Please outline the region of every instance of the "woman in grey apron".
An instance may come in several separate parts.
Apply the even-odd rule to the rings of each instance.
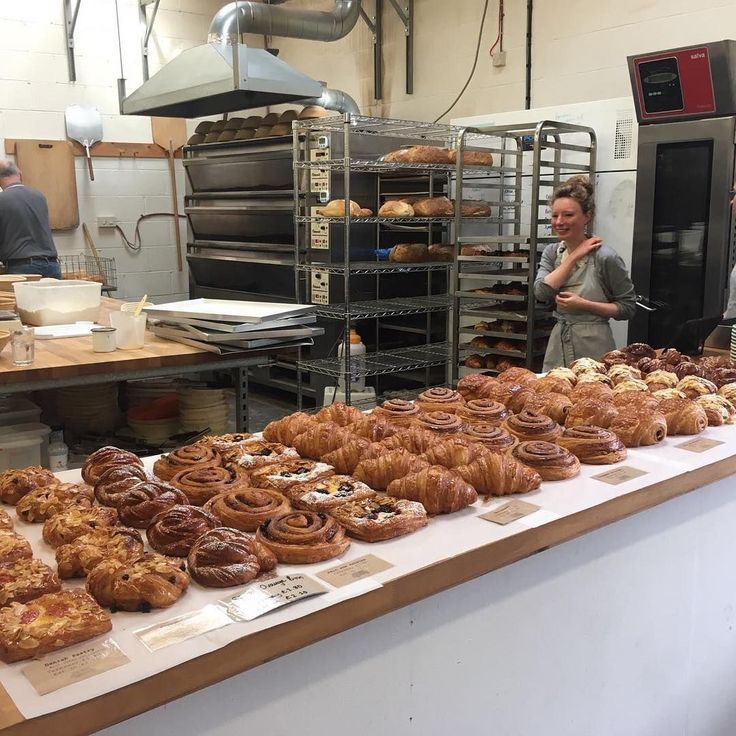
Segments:
[[[547,371],[555,367],[564,366],[581,357],[598,358],[615,347],[609,319],[628,320],[634,315],[636,300],[634,288],[621,257],[597,237],[586,234],[586,227],[594,215],[594,205],[592,185],[586,177],[573,177],[555,190],[552,197],[552,226],[562,242],[549,244],[543,252],[534,285],[534,294],[539,301],[550,303],[554,300],[556,324],[550,336],[545,356],[543,370]]]

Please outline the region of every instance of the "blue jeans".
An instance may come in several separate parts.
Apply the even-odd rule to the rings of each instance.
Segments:
[[[58,260],[53,260],[44,256],[39,256],[26,259],[14,260],[6,264],[6,273],[11,274],[37,274],[46,277],[61,279],[61,269]]]

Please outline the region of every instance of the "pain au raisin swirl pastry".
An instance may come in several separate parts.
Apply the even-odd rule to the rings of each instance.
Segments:
[[[3,471],[0,475],[0,500],[5,503],[15,505],[25,495],[38,488],[50,486],[56,483],[57,479],[50,471],[37,466],[33,466],[23,469],[14,469]]]
[[[117,508],[120,521],[127,526],[146,529],[156,515],[178,504],[185,505],[189,503],[187,496],[181,491],[168,484],[153,480],[146,480],[136,484],[120,497]]]
[[[479,457],[470,464],[456,468],[455,472],[476,489],[477,493],[488,495],[499,496],[530,492],[538,488],[541,484],[542,478],[535,470],[519,462],[509,455],[505,454],[489,453]]]
[[[369,442],[368,440],[356,437],[339,448],[329,453],[323,457],[323,461],[334,467],[336,473],[341,474],[351,474],[357,466],[362,460],[374,458],[387,451],[387,449],[381,442]]]
[[[316,422],[315,418],[302,412],[297,412],[270,423],[263,429],[263,437],[266,441],[273,442],[277,442],[288,446],[292,445],[295,438]]]
[[[207,531],[221,525],[217,518],[202,508],[186,505],[176,505],[162,512],[155,517],[146,532],[149,545],[156,551],[168,556],[185,557],[198,537]]]
[[[256,532],[256,540],[267,547],[276,557],[278,561],[287,564],[310,564],[334,558],[342,554],[348,549],[350,542],[346,536],[345,531],[333,517],[323,512],[299,511],[292,511],[265,521]]]
[[[283,492],[292,485],[305,483],[324,478],[334,474],[334,468],[326,463],[300,459],[283,463],[265,466],[252,472],[249,480],[251,487],[271,489]]]
[[[211,498],[221,493],[239,490],[248,486],[248,482],[246,478],[225,467],[205,467],[181,471],[170,480],[170,484],[175,488],[183,492],[187,498],[189,503],[196,506],[202,506]]]
[[[94,494],[99,503],[104,506],[117,507],[119,497],[136,484],[147,479],[146,472],[142,466],[133,465],[129,466],[113,466],[109,468],[100,475],[94,485]]]
[[[24,558],[10,564],[0,566],[0,608],[15,602],[24,603],[39,597],[44,594],[56,592],[62,588],[58,577],[51,568],[38,559]]]
[[[408,450],[411,454],[421,454],[426,451],[437,442],[438,438],[436,434],[415,425],[410,428],[401,430],[394,435],[381,443],[387,450],[402,449]]]
[[[454,414],[442,411],[432,411],[421,414],[415,421],[416,428],[427,430],[437,435],[448,435],[462,432],[466,428],[466,424],[461,418]]]
[[[299,457],[297,451],[280,443],[273,443],[256,439],[225,449],[221,450],[223,465],[239,474],[247,473],[264,465],[291,460]]]
[[[360,410],[353,406],[349,406],[342,402],[334,402],[319,411],[313,418],[320,423],[332,423],[342,427],[348,426],[362,419],[364,415]]]
[[[384,491],[392,481],[418,471],[427,466],[427,462],[405,450],[400,448],[385,453],[374,459],[362,461],[356,468],[352,476],[365,483],[372,489]]]
[[[457,435],[435,444],[425,453],[419,456],[431,465],[438,465],[450,469],[469,464],[482,455],[489,452],[482,443],[473,442],[463,435]]]
[[[631,405],[621,408],[617,416],[609,425],[609,429],[619,437],[626,447],[634,447],[654,445],[664,440],[667,435],[667,422],[665,416],[657,410]]]
[[[284,495],[275,490],[252,488],[245,488],[240,490],[220,494],[212,498],[205,504],[204,509],[218,519],[221,525],[247,532],[255,532],[259,525],[268,519],[288,512],[292,510],[288,500]]]
[[[582,463],[596,465],[613,464],[624,460],[628,453],[622,441],[612,432],[597,426],[579,425],[574,427],[565,429],[561,437],[557,438],[557,444],[573,453]]]
[[[721,426],[725,424],[734,424],[736,421],[736,409],[731,402],[722,396],[715,394],[709,394],[698,397],[694,402],[704,409],[707,417],[709,426]]]
[[[319,459],[350,441],[351,437],[349,430],[329,421],[324,423],[316,423],[294,439],[293,444],[296,451],[301,457],[315,459]]]
[[[221,588],[247,584],[261,574],[275,569],[277,562],[275,555],[265,546],[256,541],[254,537],[240,530],[224,527],[220,527],[205,533],[196,541],[187,558],[187,565],[192,578],[203,586]]]
[[[87,576],[98,564],[104,560],[131,561],[136,560],[143,556],[144,548],[140,533],[135,530],[122,527],[114,527],[101,529],[78,537],[68,544],[63,545],[57,548],[55,553],[59,577],[65,579]]]
[[[528,401],[524,407],[525,411],[534,411],[550,417],[554,421],[563,426],[572,407],[572,402],[568,397],[557,393],[549,392],[536,395]]]
[[[104,507],[83,508],[79,507],[72,507],[56,514],[44,522],[42,532],[43,540],[54,548],[71,542],[78,537],[101,528],[117,526],[118,522],[118,515],[115,509]]]
[[[373,497],[377,494],[364,483],[346,475],[334,475],[327,478],[309,483],[293,486],[286,491],[286,495],[293,504],[295,508],[313,511],[322,511],[331,512],[335,507],[347,502],[360,500]]]
[[[435,387],[426,390],[418,395],[415,401],[416,406],[424,413],[438,411],[453,414],[466,402],[460,393],[450,388],[444,387]]]
[[[106,560],[97,565],[88,575],[86,585],[87,591],[101,605],[109,608],[113,611],[148,612],[153,609],[169,607],[181,597],[188,587],[190,580],[183,562],[177,559],[171,559],[161,555],[149,553],[134,561]]]
[[[509,412],[505,405],[497,401],[490,399],[473,399],[457,409],[456,415],[469,425],[474,424],[492,424],[498,426],[509,416]]]
[[[345,528],[350,536],[369,543],[382,541],[411,533],[427,525],[428,521],[426,510],[421,503],[385,496],[376,497],[348,503],[335,508],[333,512],[335,517]]]
[[[220,453],[212,447],[196,443],[178,449],[158,459],[154,464],[153,470],[156,477],[164,481],[169,481],[178,473],[182,471],[195,468],[218,467],[222,465],[222,459]]]
[[[525,410],[509,417],[502,426],[506,431],[515,436],[521,441],[536,440],[552,442],[563,432],[561,426],[548,416],[533,410]]]
[[[541,441],[525,441],[516,446],[512,452],[514,458],[533,469],[546,481],[564,480],[577,475],[580,471],[580,461],[573,453],[561,446],[551,442]]]
[[[569,411],[564,425],[569,428],[582,425],[587,426],[593,425],[603,428],[609,428],[611,424],[618,415],[619,410],[612,402],[590,398],[575,402]]]
[[[420,414],[420,409],[413,402],[400,399],[389,399],[373,410],[372,415],[384,418],[395,426],[405,427],[409,427]]]
[[[82,468],[82,477],[85,482],[94,486],[98,479],[107,469],[117,466],[142,466],[142,462],[138,456],[131,452],[112,446],[105,446],[92,453],[87,459]]]
[[[39,523],[72,506],[84,508],[91,508],[94,500],[93,488],[85,484],[67,483],[56,483],[56,484],[35,489],[21,498],[16,506],[16,512],[19,518],[31,523]]]
[[[667,425],[667,435],[691,435],[701,433],[708,425],[708,419],[705,409],[697,403],[689,399],[679,399],[675,398],[660,400],[658,410],[664,415]]]
[[[392,424],[383,417],[371,415],[362,415],[360,419],[346,427],[355,437],[366,439],[370,442],[379,442],[390,437],[400,429]]]
[[[505,453],[509,451],[518,443],[518,439],[513,435],[510,434],[504,429],[495,425],[483,424],[475,424],[468,427],[465,431],[462,436],[468,439],[472,442],[482,444],[486,450],[496,453]]]
[[[457,474],[440,465],[435,465],[424,468],[416,473],[391,481],[386,492],[393,497],[421,503],[429,515],[453,513],[470,505],[477,500],[477,493],[474,487],[466,482]]]

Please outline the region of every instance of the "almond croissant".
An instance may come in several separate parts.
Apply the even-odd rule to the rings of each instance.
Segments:
[[[517,493],[526,493],[537,489],[541,484],[542,479],[537,472],[507,455],[493,453],[484,455],[468,465],[458,467],[454,471],[475,488],[478,493],[489,495],[500,496]]]
[[[385,491],[390,483],[395,480],[420,470],[428,465],[428,463],[404,449],[398,449],[385,453],[377,458],[362,461],[355,469],[353,475],[355,479],[363,482],[373,489]]]
[[[477,493],[475,489],[456,474],[441,466],[434,465],[402,478],[392,481],[388,487],[388,494],[396,498],[420,502],[430,515],[452,513],[474,503],[477,499]]]

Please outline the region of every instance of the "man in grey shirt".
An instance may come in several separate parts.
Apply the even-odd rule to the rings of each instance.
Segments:
[[[48,205],[45,196],[40,192],[25,186],[21,180],[21,173],[15,164],[7,160],[0,160],[0,234],[0,260],[5,265],[7,273],[29,273],[61,279],[61,273],[58,256],[52,237],[49,221]]]

